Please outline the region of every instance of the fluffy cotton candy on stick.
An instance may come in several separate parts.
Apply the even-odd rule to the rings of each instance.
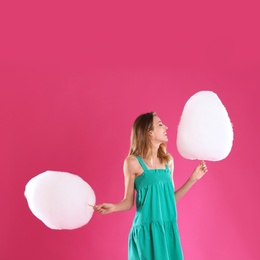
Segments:
[[[177,149],[182,156],[187,159],[194,159],[214,161],[218,161],[227,157],[231,150],[233,143],[233,130],[231,122],[226,109],[216,94],[211,91],[200,91],[193,95],[186,103],[183,110],[177,132]]]
[[[28,205],[33,214],[38,218],[48,227],[52,229],[76,229],[88,223],[92,216],[94,211],[92,207],[87,204],[94,205],[95,203],[95,195],[90,185],[78,176],[67,172],[51,171],[46,171],[32,178],[27,184],[24,193],[28,203]]]

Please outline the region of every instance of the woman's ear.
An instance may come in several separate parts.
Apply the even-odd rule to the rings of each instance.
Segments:
[[[148,130],[148,135],[151,136],[153,135],[153,131],[151,129],[149,132]]]

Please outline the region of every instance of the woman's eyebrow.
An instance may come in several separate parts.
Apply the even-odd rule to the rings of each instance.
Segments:
[[[157,124],[162,123],[162,121],[158,121]]]

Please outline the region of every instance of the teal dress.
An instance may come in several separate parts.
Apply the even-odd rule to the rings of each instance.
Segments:
[[[166,165],[165,169],[148,169],[142,159],[138,155],[136,157],[143,169],[143,173],[135,179],[136,199],[136,213],[131,230],[130,231],[128,241],[128,260],[183,260],[183,256],[177,223],[177,219],[176,204],[174,194],[174,188],[169,167]]]

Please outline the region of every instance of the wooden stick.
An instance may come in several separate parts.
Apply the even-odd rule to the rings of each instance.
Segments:
[[[94,206],[90,204],[87,205],[91,207],[94,208]]]

